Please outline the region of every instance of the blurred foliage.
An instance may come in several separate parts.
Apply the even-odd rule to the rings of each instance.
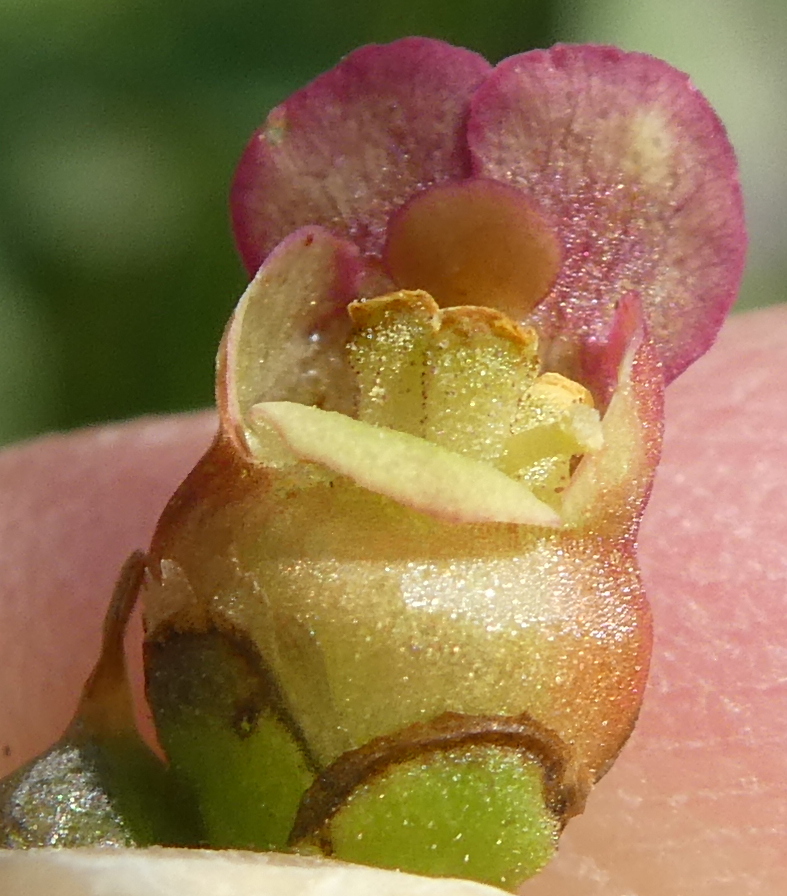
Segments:
[[[695,62],[708,79],[701,85],[726,115],[723,101],[710,90],[717,75],[735,94],[735,80],[745,71],[747,94],[738,103],[750,108],[758,79],[739,62],[760,32],[749,23],[746,0],[648,0],[638,5],[619,0],[381,0],[291,0],[281,3],[241,0],[0,0],[0,442],[101,420],[205,405],[211,402],[213,357],[225,321],[246,279],[232,245],[226,207],[228,186],[241,149],[270,107],[359,44],[421,33],[469,46],[493,60],[559,39],[602,40],[657,53],[693,73]],[[772,295],[772,270],[767,260],[754,271]],[[744,114],[738,125],[753,146],[760,145]],[[781,9],[782,0],[750,0],[760,9]],[[726,44],[700,39],[706,28],[717,42],[723,25]],[[745,28],[733,17],[719,14],[722,8],[738,10]],[[757,48],[750,48],[749,64],[757,66]],[[773,241],[783,259],[783,234]],[[762,26],[785,37],[771,20]],[[771,206],[784,194],[770,189]],[[736,68],[727,65],[734,44]],[[766,214],[769,231],[778,230]]]
[[[211,402],[213,357],[225,321],[245,283],[231,240],[226,206],[228,186],[241,149],[270,107],[359,44],[420,32],[470,46],[494,59],[552,40],[550,4],[539,0],[454,0],[449,4],[406,2],[371,4],[366,0],[292,0],[282,3],[239,0],[0,0],[0,119],[3,123],[0,171],[0,441],[105,419],[206,405]]]

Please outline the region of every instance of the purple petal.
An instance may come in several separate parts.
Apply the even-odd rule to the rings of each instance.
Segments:
[[[256,270],[273,247],[291,231],[307,224],[319,224],[356,243],[365,254],[380,254],[389,214],[415,191],[428,185],[467,176],[470,166],[464,135],[470,96],[492,68],[482,57],[466,50],[426,38],[409,38],[387,45],[362,47],[271,112],[264,126],[254,135],[241,160],[230,197],[237,244],[250,273]]]
[[[553,338],[566,334],[572,342],[604,337],[618,301],[631,290],[641,295],[650,332],[663,361],[668,382],[709,347],[737,293],[744,263],[746,241],[736,160],[720,120],[686,76],[653,57],[597,46],[557,46],[550,50],[527,53],[502,62],[473,97],[468,137],[476,173],[522,187],[547,217],[558,222],[564,250],[564,267],[551,293],[536,312],[543,330]]]

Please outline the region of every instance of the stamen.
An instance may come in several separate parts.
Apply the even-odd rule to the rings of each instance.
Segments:
[[[363,421],[420,436],[424,435],[423,377],[426,351],[435,331],[435,319],[440,309],[428,293],[403,291],[364,302],[353,303],[347,308],[356,330],[348,345],[350,364],[357,377],[359,388],[358,418]]]
[[[538,336],[533,329],[520,326],[496,309],[468,305],[441,310],[425,291],[402,291],[348,306],[355,330],[347,347],[361,396],[357,415],[361,421],[415,435],[451,451],[491,465],[534,490],[538,497],[557,509],[562,489],[568,484],[574,458],[599,449],[603,442],[599,413],[594,409],[592,396],[585,387],[553,371],[539,375]]]

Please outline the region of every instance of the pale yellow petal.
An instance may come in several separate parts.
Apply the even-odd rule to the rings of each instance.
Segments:
[[[412,435],[358,421],[340,414],[289,402],[268,402],[253,406],[250,417],[260,427],[275,430],[295,458],[322,465],[372,491],[384,495],[415,510],[457,523],[494,522],[550,526],[560,525],[560,519],[554,511],[534,496],[531,490],[487,464],[468,458]]]

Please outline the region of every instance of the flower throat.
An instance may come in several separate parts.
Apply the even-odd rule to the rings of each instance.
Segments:
[[[589,390],[558,373],[539,373],[538,335],[532,328],[520,326],[498,310],[472,305],[441,309],[425,291],[401,291],[348,306],[353,328],[348,345],[349,359],[359,385],[358,420],[411,434],[448,450],[488,464],[529,487],[539,499],[556,509],[571,472],[572,459],[600,448],[603,443],[600,420]]]

